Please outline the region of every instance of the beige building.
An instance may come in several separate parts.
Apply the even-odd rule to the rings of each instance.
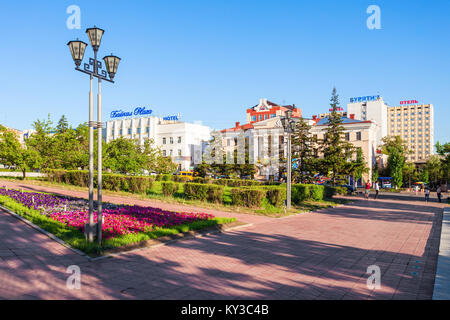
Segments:
[[[342,125],[345,131],[344,132],[345,140],[351,143],[355,148],[361,148],[366,165],[369,169],[367,173],[363,175],[363,180],[367,181],[371,179],[372,173],[377,157],[377,126],[375,122],[368,120],[355,120],[352,114],[350,118],[342,117]],[[322,118],[311,128],[311,134],[319,139],[323,139],[328,125],[328,118]]]
[[[392,107],[388,107],[388,134],[392,136],[399,136],[405,141],[407,146],[411,153],[406,159],[410,161],[417,161],[429,158],[434,152],[434,113],[432,104],[416,104],[414,105],[404,105]]]

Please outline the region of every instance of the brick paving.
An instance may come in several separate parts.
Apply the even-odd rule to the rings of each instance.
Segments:
[[[165,246],[143,250],[112,258],[91,262],[52,240],[6,213],[0,210],[0,298],[11,299],[306,299],[432,299],[440,237],[443,205],[435,202],[425,203],[413,197],[401,199],[384,195],[381,199],[368,201],[357,197],[352,204],[279,219],[244,214],[230,214],[253,224],[248,228],[178,242]],[[71,264],[80,266],[82,274],[81,290],[70,290],[66,287],[67,269]],[[381,289],[367,289],[367,268],[371,265],[378,265],[381,271]],[[108,196],[106,201],[155,205],[155,202]],[[212,210],[196,209],[200,211],[214,212],[219,216],[229,216],[229,213]],[[166,208],[182,210],[187,207],[170,203]],[[60,194],[79,195],[74,191],[59,190]],[[33,189],[48,191],[53,188],[32,186]],[[10,184],[14,183],[1,181],[0,185]]]

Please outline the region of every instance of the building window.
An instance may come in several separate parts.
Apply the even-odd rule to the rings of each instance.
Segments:
[[[356,140],[359,140],[357,141],[361,140],[361,132],[357,132],[356,135]]]
[[[173,144],[174,142],[173,137],[168,138],[170,139],[170,144]]]
[[[178,143],[181,143],[182,139],[182,138],[180,135],[178,138]]]
[[[137,133],[140,134],[141,132],[141,128],[137,128]]]
[[[345,134],[345,140],[348,141],[350,140],[350,133],[348,132],[346,133]]]
[[[262,117],[264,116],[260,115],[259,114],[259,119],[260,121],[264,119]]]
[[[174,155],[173,154],[173,150],[171,149],[169,153],[170,156]]]
[[[124,130],[120,129],[120,135],[123,135],[123,131]]]
[[[276,116],[276,114],[270,114],[270,118],[275,118]]]
[[[251,121],[254,121],[252,122],[257,121],[257,117],[256,116],[252,116],[251,119]]]
[[[132,131],[130,127],[128,130],[128,134],[131,135]]]
[[[182,150],[180,149],[178,149],[178,156],[182,157],[181,156],[182,154]]]
[[[167,154],[166,155],[166,150],[162,150],[162,153],[165,158]]]
[[[166,144],[166,139],[165,136],[162,140],[163,144]]]
[[[150,127],[146,127],[146,133],[149,133],[150,131]]]

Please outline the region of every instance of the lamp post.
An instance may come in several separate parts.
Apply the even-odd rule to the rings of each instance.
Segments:
[[[88,43],[79,40],[71,41],[67,44],[70,48],[71,54],[76,66],[75,70],[82,72],[90,76],[89,109],[89,223],[85,225],[85,234],[89,242],[94,242],[95,228],[99,245],[102,240],[102,126],[102,115],[101,82],[104,80],[112,83],[116,73],[120,59],[112,54],[103,58],[107,71],[102,69],[102,62],[97,60],[97,56],[104,30],[95,27],[86,29],[94,54],[94,58],[89,58],[89,63],[84,63],[83,70],[80,67]],[[94,196],[93,192],[94,186],[94,128],[97,128],[98,138],[98,162],[97,166],[98,176],[98,196],[97,219],[97,224],[94,224],[94,213],[93,206]],[[93,79],[95,76],[98,80],[97,113],[97,122],[94,121],[94,111],[93,106],[94,102],[93,93]],[[108,80],[107,73],[110,75]]]
[[[291,143],[291,135],[295,128],[295,120],[292,119],[292,110],[288,110],[285,112],[286,116],[281,118],[281,122],[283,126],[284,130],[287,134],[287,194],[286,207],[288,210],[291,209],[291,190],[292,170],[292,166]]]

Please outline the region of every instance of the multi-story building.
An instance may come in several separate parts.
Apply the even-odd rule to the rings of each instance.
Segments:
[[[355,119],[364,121],[369,120],[375,123],[376,129],[376,146],[380,146],[382,143],[382,138],[388,135],[388,117],[387,113],[388,105],[384,102],[382,97],[378,95],[374,96],[367,96],[363,97],[351,98],[349,104],[347,104],[347,114],[353,114]]]
[[[366,165],[369,170],[368,172],[363,174],[363,180],[367,181],[371,179],[372,173],[375,163],[377,160],[377,126],[375,122],[370,120],[359,120],[355,119],[354,115],[350,113],[350,118],[345,117],[341,117],[342,125],[344,128],[344,139],[349,142],[355,147],[361,149]],[[324,138],[329,122],[329,118],[327,117],[322,119],[315,119],[316,123],[311,128],[311,134],[320,140]],[[320,157],[320,154],[316,155]]]
[[[388,108],[388,133],[392,136],[400,136],[405,141],[409,151],[411,152],[407,157],[408,160],[413,162],[428,159],[434,152],[434,112],[432,104],[414,104],[418,102],[414,100],[413,104],[409,104],[404,102],[399,106],[391,107]]]
[[[284,116],[287,110],[292,110],[292,117],[301,117],[301,110],[294,105],[288,105],[282,106],[267,100],[266,98],[260,99],[259,104],[251,108],[247,109],[247,124],[251,124],[257,122],[281,116]]]
[[[204,146],[210,138],[210,128],[201,124],[194,123],[190,123],[179,121],[177,116],[162,118],[151,116],[146,117],[128,118],[107,121],[103,134],[106,142],[122,137],[133,139],[137,139],[142,146],[146,139],[152,139],[157,147],[161,149],[164,156],[171,157],[174,162],[178,164],[178,170],[190,170],[194,169],[194,150],[202,150]]]

